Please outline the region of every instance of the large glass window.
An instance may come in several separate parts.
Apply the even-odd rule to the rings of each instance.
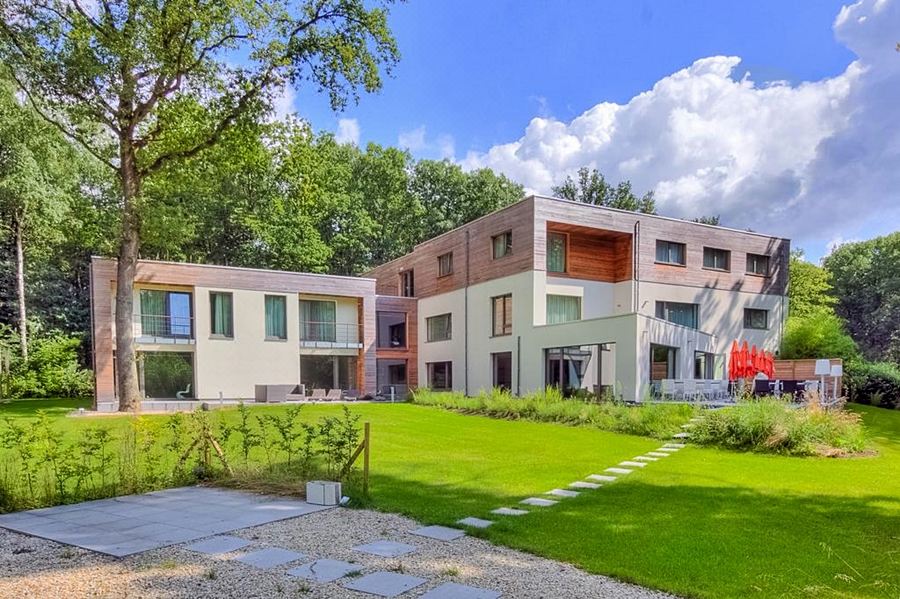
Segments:
[[[728,250],[706,247],[704,247],[703,262],[704,268],[718,270],[726,271],[730,270],[730,253]]]
[[[426,318],[427,338],[427,342],[451,340],[452,331],[451,313]]]
[[[507,390],[511,390],[512,384],[512,352],[501,352],[491,354],[492,361],[493,379],[493,387]]]
[[[510,335],[512,332],[512,294],[492,298],[492,336],[499,336]]]
[[[746,273],[764,276],[768,276],[769,272],[769,256],[756,254],[748,253],[746,257]]]
[[[508,231],[492,237],[492,256],[494,260],[508,255],[512,252],[512,231]]]
[[[188,352],[138,352],[138,369],[140,389],[145,397],[153,399],[186,399],[194,397],[193,380],[193,354]]]
[[[651,381],[656,381],[664,379],[673,379],[677,377],[677,348],[653,344],[651,344],[650,361],[650,375]]]
[[[443,277],[452,274],[453,270],[453,255],[451,251],[442,255],[438,257],[438,276]]]
[[[658,301],[656,304],[656,317],[677,324],[696,329],[699,328],[699,308],[698,304]]]
[[[327,300],[300,300],[300,339],[304,341],[315,341],[336,342],[336,302]]]
[[[281,296],[265,295],[265,335],[266,339],[275,339],[282,340],[287,339],[286,312],[286,296]]]
[[[139,292],[141,337],[193,338],[191,292],[182,292],[159,290],[143,289]]]
[[[357,388],[356,375],[357,357],[351,356],[300,355],[300,375],[301,383],[305,385],[307,390],[316,389],[338,389],[347,390]]]
[[[595,346],[572,346],[545,350],[546,365],[545,376],[546,385],[559,387],[567,395],[576,389],[584,388],[587,380],[591,375]]]
[[[768,329],[768,311],[764,309],[760,309],[744,308],[744,328],[749,329],[759,329],[763,330]]]
[[[382,348],[404,348],[407,346],[406,333],[406,313],[402,312],[380,311],[376,314],[377,320],[377,347]]]
[[[684,266],[686,264],[685,253],[685,244],[662,240],[657,240],[656,245],[656,262],[666,264],[680,265]]]
[[[547,271],[552,272],[562,273],[566,272],[567,250],[567,235],[562,233],[549,233],[547,240]]]
[[[715,359],[715,355],[707,352],[695,351],[694,356],[694,379],[714,379]]]
[[[401,296],[406,297],[415,297],[414,274],[414,270],[407,270],[400,273],[400,278]]]
[[[555,324],[573,321],[580,320],[582,316],[581,309],[581,297],[576,296],[556,295],[547,295],[546,301],[547,313],[547,324]]]
[[[439,390],[452,390],[452,362],[447,361],[443,362],[437,362],[427,363],[428,384],[430,389]]]
[[[217,292],[210,292],[211,335],[218,337],[233,338],[234,334],[233,327],[233,298],[231,293]]]

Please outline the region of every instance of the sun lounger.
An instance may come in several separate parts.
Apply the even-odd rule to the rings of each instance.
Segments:
[[[317,401],[323,401],[327,399],[325,389],[313,389],[311,394],[308,397],[309,400]]]
[[[342,399],[342,393],[340,389],[330,389],[325,397],[325,401],[338,401]]]

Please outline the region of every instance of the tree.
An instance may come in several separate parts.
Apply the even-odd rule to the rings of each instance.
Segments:
[[[652,190],[639,197],[634,194],[630,181],[623,181],[614,186],[608,183],[603,175],[596,169],[581,167],[577,173],[577,182],[569,175],[563,184],[552,188],[552,192],[560,198],[600,206],[649,214],[657,214]]]
[[[858,356],[857,348],[852,338],[846,333],[842,321],[834,314],[823,313],[812,317],[790,317],[786,324],[779,357],[786,359],[827,358],[841,358],[847,362]]]
[[[803,250],[793,250],[791,254],[789,264],[789,285],[788,292],[790,317],[803,318],[813,317],[819,314],[834,315],[834,307],[837,301],[832,294],[831,276],[828,271],[805,260]]]
[[[692,223],[693,222],[710,225],[719,226],[720,224],[720,215],[712,215],[710,216],[702,216],[692,219]]]
[[[371,93],[381,87],[381,69],[389,70],[399,56],[387,24],[385,7],[367,8],[362,0],[239,0],[199,3],[188,0],[104,0],[89,4],[83,0],[9,0],[0,6],[0,57],[38,112],[115,172],[121,196],[116,302],[117,383],[121,410],[135,408],[139,395],[133,338],[133,284],[145,214],[143,196],[144,182],[167,166],[192,157],[217,144],[235,122],[246,115],[264,112],[272,95],[285,84],[309,82],[328,94],[333,109],[341,109],[363,89]]]

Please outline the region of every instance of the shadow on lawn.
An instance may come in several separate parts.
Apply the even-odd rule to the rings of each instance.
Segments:
[[[6,416],[35,418],[38,410],[42,410],[54,418],[63,416],[78,408],[90,408],[92,404],[91,399],[41,399],[29,400],[11,400],[0,403],[0,420]]]

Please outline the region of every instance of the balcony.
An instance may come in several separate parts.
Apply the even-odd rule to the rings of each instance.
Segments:
[[[134,335],[136,343],[145,344],[194,344],[194,338],[193,317],[186,316],[153,315],[145,314],[136,314],[134,318]]]
[[[363,345],[360,336],[360,326],[356,323],[343,323],[324,321],[300,321],[300,346],[307,348],[342,349],[361,349]]]

